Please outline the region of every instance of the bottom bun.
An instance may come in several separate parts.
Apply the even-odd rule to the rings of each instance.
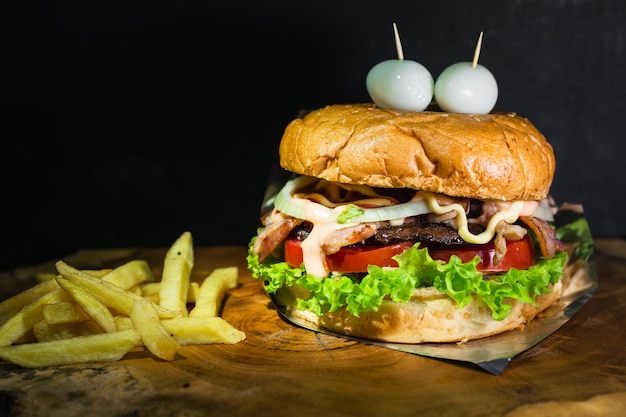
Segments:
[[[306,290],[296,286],[282,288],[274,295],[274,301],[283,307],[287,315],[309,322],[319,328],[324,328],[336,333],[356,338],[395,343],[430,343],[460,342],[487,337],[507,331],[521,328],[538,314],[557,301],[562,293],[562,285],[560,280],[552,289],[551,293],[538,296],[536,305],[510,300],[512,308],[509,314],[504,320],[498,321],[493,318],[490,310],[483,301],[476,297],[463,308],[458,308],[456,302],[444,293],[432,287],[416,290],[412,299],[406,303],[384,300],[378,311],[364,312],[357,317],[343,310],[318,316],[312,312],[296,309],[296,298],[306,298]]]

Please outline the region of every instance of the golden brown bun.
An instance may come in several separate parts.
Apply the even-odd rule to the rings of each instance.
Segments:
[[[342,309],[334,313],[328,313],[320,317],[310,312],[296,309],[296,289],[292,287],[284,287],[279,290],[276,301],[287,309],[288,313],[315,326],[328,329],[336,333],[358,338],[395,343],[431,343],[463,342],[498,334],[511,330],[521,328],[538,314],[557,301],[562,293],[562,284],[560,280],[553,288],[551,293],[537,296],[537,306],[512,300],[512,310],[503,321],[493,320],[490,309],[479,299],[475,297],[468,305],[460,309],[450,297],[432,287],[416,290],[413,298],[409,302],[403,303],[384,300],[378,311],[362,313],[358,318]]]
[[[555,170],[555,159],[552,147],[531,122],[513,113],[463,114],[430,111],[408,112],[381,109],[372,104],[329,105],[311,112],[304,117],[293,120],[286,128],[279,149],[281,166],[285,169],[300,174],[322,178],[334,182],[369,185],[374,187],[419,189],[453,196],[503,200],[536,200],[547,197]]]

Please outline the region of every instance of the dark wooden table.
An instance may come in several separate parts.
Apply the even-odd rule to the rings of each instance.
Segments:
[[[175,416],[284,416],[288,415],[375,416],[421,415],[438,416],[618,416],[623,416],[626,403],[626,242],[618,239],[599,239],[594,242],[599,284],[597,292],[563,327],[540,343],[516,356],[499,376],[465,364],[411,354],[313,332],[296,327],[280,319],[258,281],[250,277],[245,268],[246,247],[196,247],[193,279],[200,279],[217,267],[236,265],[240,267],[240,286],[231,292],[225,302],[222,317],[247,334],[246,340],[234,345],[183,346],[174,362],[161,362],[142,351],[133,352],[118,362],[56,367],[43,369],[23,369],[10,363],[0,362],[0,416],[58,417]],[[145,259],[160,274],[166,249],[83,250],[63,260],[78,268],[115,267],[130,259]],[[33,284],[36,271],[54,271],[52,263],[0,273],[0,294],[3,299]]]

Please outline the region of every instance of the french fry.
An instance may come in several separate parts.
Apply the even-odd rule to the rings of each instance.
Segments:
[[[235,344],[245,339],[246,337],[245,333],[237,329],[221,317],[178,317],[173,319],[162,319],[161,323],[166,331],[179,343],[183,345],[212,344],[216,343],[229,344]],[[118,331],[131,328],[135,328],[131,319],[126,316],[116,316],[115,320]]]
[[[119,360],[138,344],[141,336],[134,328],[117,332],[75,337],[68,339],[0,347],[0,358],[14,363],[26,368],[34,368],[81,363],[112,361]]]
[[[93,320],[106,332],[112,332],[116,331],[116,328],[113,316],[107,307],[88,291],[68,280],[60,276],[56,278],[59,285],[72,296],[72,298],[76,301],[89,317]]]
[[[218,315],[221,303],[227,291],[236,287],[238,278],[238,267],[234,267],[219,268],[214,270],[210,275],[205,278],[200,286],[195,305],[188,315],[191,317],[215,317]]]
[[[120,316],[115,316],[114,318],[116,325],[118,331],[128,329],[133,329],[135,328],[133,323],[129,316],[122,315],[118,315]]]
[[[0,303],[0,360],[7,360],[27,368],[99,361],[114,361],[121,358],[133,347],[143,347],[160,359],[172,361],[182,345],[219,343],[234,344],[246,338],[245,334],[218,316],[226,292],[237,285],[238,267],[218,268],[203,280],[201,284],[190,280],[194,259],[191,233],[185,232],[179,237],[166,254],[161,282],[156,282],[146,261],[138,260],[130,261],[114,269],[80,270],[60,260],[55,264],[58,274],[43,273],[36,276],[38,284]],[[195,304],[194,309],[188,310],[190,304]]]
[[[187,298],[187,303],[195,303],[199,294],[200,284],[194,281],[191,281],[189,285],[188,293]]]
[[[129,316],[135,328],[139,333],[144,346],[157,357],[169,361],[173,360],[180,345],[164,328],[157,314],[154,304],[144,299],[135,302]]]
[[[112,308],[123,314],[129,315],[135,301],[142,300],[142,297],[136,294],[119,287],[109,282],[85,274],[62,261],[58,261],[56,264],[57,269],[62,276],[77,285],[89,291],[101,302],[108,307]],[[182,315],[181,311],[173,311],[158,307],[157,310],[160,318],[172,318]]]
[[[95,269],[97,270],[89,269],[83,269],[82,271],[88,275],[98,278],[102,278],[113,270],[110,268],[104,268],[102,269]]]
[[[101,278],[113,270],[110,268],[104,268],[102,269],[82,269],[81,271],[86,274],[94,277]],[[41,282],[50,280],[54,280],[58,274],[56,273],[42,272],[35,275],[37,282]]]
[[[152,283],[146,283],[138,285],[138,289],[140,290],[140,294],[142,298],[149,300],[158,305],[159,305],[160,282],[154,282]]]
[[[183,316],[188,316],[187,303],[187,297],[190,281],[190,276],[194,263],[193,240],[190,232],[184,232],[173,244],[168,250],[165,256],[159,296],[159,305],[167,309],[174,311],[181,311]]]
[[[41,283],[47,281],[54,280],[57,275],[58,274],[52,273],[45,273],[41,272],[43,273],[37,273],[35,276],[36,281],[39,283]]]
[[[36,281],[40,283],[45,281],[54,280],[58,274],[54,273],[44,272],[35,274]],[[93,270],[84,269],[81,271],[87,274],[96,277],[102,277],[113,270],[109,268]]]
[[[13,344],[17,344],[32,343],[37,342],[33,329],[31,329],[23,335],[18,338]]]
[[[122,288],[127,289],[144,282],[153,282],[155,279],[151,269],[145,260],[133,260],[113,269],[108,273],[100,278],[103,280],[114,284]]]
[[[41,296],[31,303],[25,306],[7,320],[0,328],[0,346],[8,346],[12,344],[25,334],[32,328],[34,324],[43,319],[42,306],[46,304],[69,300],[69,296],[66,291],[61,288],[57,288],[54,290]]]
[[[148,299],[158,304],[159,304],[159,294],[161,286],[161,282],[151,282],[138,285],[139,290],[141,295],[144,299]],[[200,285],[196,282],[190,282],[188,291],[187,292],[187,303],[195,303],[198,295]]]
[[[245,333],[237,329],[225,320],[220,317],[180,317],[178,318],[161,320],[161,322],[166,331],[170,334],[182,345],[212,344],[216,343],[229,344],[235,344],[245,339],[246,337]]]
[[[45,320],[41,320],[33,325],[33,333],[37,341],[40,342],[72,338],[79,336],[85,336],[93,334],[105,333],[94,321],[88,320],[80,322],[68,323],[64,323],[48,324]]]
[[[42,296],[60,287],[54,279],[51,280],[42,282],[5,300],[0,303],[0,325],[6,322],[6,320],[15,314],[26,305],[30,304]]]
[[[142,296],[143,294],[139,284],[126,289],[128,291],[135,294],[139,296]]]
[[[90,320],[90,318],[80,306],[74,301],[62,302],[47,304],[42,305],[43,320],[48,324],[75,323]]]

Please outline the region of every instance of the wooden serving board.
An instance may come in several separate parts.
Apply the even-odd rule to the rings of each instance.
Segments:
[[[237,265],[240,272],[240,285],[227,295],[221,316],[246,334],[247,339],[235,345],[184,346],[173,362],[162,362],[143,350],[134,351],[118,362],[56,367],[43,369],[23,369],[10,363],[0,362],[0,416],[58,417],[195,416],[276,416],[325,414],[335,416],[394,416],[399,415],[478,416],[575,415],[598,415],[585,413],[590,407],[621,417],[626,401],[626,242],[622,240],[597,240],[595,244],[599,283],[598,291],[563,327],[539,344],[516,357],[501,375],[496,376],[466,364],[420,356],[305,330],[281,320],[259,282],[251,277],[245,267],[246,247],[195,247],[195,264],[192,278],[199,281],[215,268]],[[167,248],[83,250],[62,260],[77,268],[92,269],[117,266],[132,259],[146,259],[159,277]],[[34,273],[55,270],[52,263],[7,272],[0,275],[0,294],[3,299],[34,284]]]

